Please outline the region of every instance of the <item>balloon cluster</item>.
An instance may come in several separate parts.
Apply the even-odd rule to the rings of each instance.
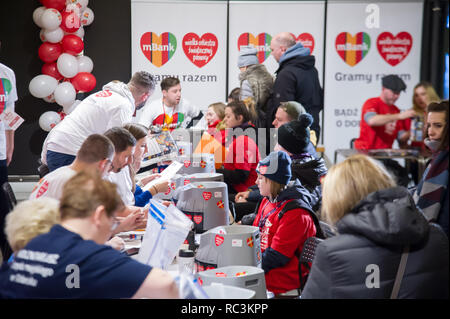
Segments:
[[[96,85],[96,78],[91,73],[93,69],[93,61],[83,54],[84,46],[84,27],[89,25],[93,22],[94,14],[92,10],[87,7],[89,0],[40,0],[42,5],[33,11],[33,21],[41,28],[40,37],[42,43],[38,50],[38,56],[44,63],[41,70],[42,74],[36,76],[29,82],[29,91],[35,98],[41,98],[50,103],[56,102],[63,110],[59,113],[51,111],[43,113],[38,121],[40,126],[44,131],[49,131],[77,106],[81,102],[75,98],[77,93],[88,92],[94,89]]]

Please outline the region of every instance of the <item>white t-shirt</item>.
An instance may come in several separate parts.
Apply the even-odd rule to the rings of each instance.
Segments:
[[[16,80],[15,75],[13,70],[6,66],[0,63],[0,115],[6,109],[14,111],[14,104],[17,99]],[[5,130],[9,130],[9,126],[5,127],[4,123],[0,119],[0,160],[6,160],[6,143]]]
[[[125,205],[132,206],[135,204],[135,200],[134,195],[132,192],[133,182],[131,179],[129,168],[130,167],[126,166],[119,171],[121,172],[116,173],[112,172],[107,175],[105,179],[117,185],[117,191]]]
[[[37,184],[30,195],[29,199],[36,199],[40,197],[50,197],[55,199],[60,200],[62,195],[63,187],[67,181],[75,175],[76,175],[76,171],[69,166],[63,166],[51,172],[43,177]]]
[[[74,111],[67,116],[51,130],[51,134],[46,140],[47,145],[44,145],[43,148],[53,151],[76,156],[77,152],[86,138],[93,133],[102,134],[110,128],[120,126],[132,121],[132,117],[135,110],[135,101],[127,85],[121,82],[111,82],[104,86],[102,91],[92,94],[85,99],[76,107]]]
[[[152,125],[161,127],[165,130],[172,130],[178,128],[186,128],[193,118],[197,117],[200,113],[200,109],[191,104],[188,100],[182,98],[177,106],[173,107],[169,107],[163,104],[162,98],[145,103],[138,122],[139,123],[147,127]]]

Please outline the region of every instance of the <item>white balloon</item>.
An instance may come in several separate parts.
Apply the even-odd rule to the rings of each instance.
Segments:
[[[32,95],[38,98],[43,98],[48,96],[52,94],[58,84],[58,81],[54,78],[48,75],[47,75],[42,74],[35,77],[30,81],[29,86],[29,90]]]
[[[68,106],[64,106],[63,108],[65,114],[66,113],[68,116],[81,102],[81,100],[75,100],[75,102],[71,105],[67,107]]]
[[[65,34],[72,34],[77,36],[81,38],[82,40],[85,34],[84,28],[81,25],[80,27],[76,32],[72,33],[65,32]]]
[[[44,27],[42,25],[41,19],[42,15],[46,9],[45,5],[40,7],[36,8],[33,13],[33,20],[37,26],[42,27],[40,28]]]
[[[39,119],[39,125],[43,130],[48,132],[52,129],[60,122],[61,122],[61,117],[57,112],[51,111],[47,111],[42,114]]]
[[[49,30],[53,30],[57,29],[60,25],[62,21],[62,17],[59,11],[53,8],[49,8],[44,11],[41,17],[41,21],[42,25],[43,28]]]
[[[82,12],[81,19],[81,23],[83,26],[87,26],[91,24],[92,23],[94,19],[94,15],[93,11],[89,8],[87,8]]]
[[[53,43],[59,43],[62,39],[64,36],[64,32],[59,26],[57,29],[53,30],[45,30],[44,32],[44,36],[47,41]]]
[[[45,37],[45,29],[41,29],[39,36],[39,37],[42,42],[46,42],[47,41]]]
[[[54,92],[54,95],[56,103],[64,107],[68,107],[72,105],[74,102],[76,98],[76,93],[75,89],[71,83],[69,82],[61,82],[56,88]]]
[[[86,8],[89,2],[89,0],[67,0],[67,6],[68,6],[72,4],[76,5],[76,6],[80,11],[81,12]]]
[[[45,101],[49,103],[54,103],[55,101],[54,95],[53,93],[48,96],[43,98],[44,100]]]
[[[60,74],[64,76],[66,78],[73,78],[78,72],[78,61],[76,57],[67,53],[62,53],[59,57],[57,61],[57,68]]]
[[[77,57],[78,63],[78,72],[86,72],[91,73],[93,69],[93,61],[87,56],[79,56]]]

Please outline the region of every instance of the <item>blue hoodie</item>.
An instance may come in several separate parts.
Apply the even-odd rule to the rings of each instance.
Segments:
[[[279,65],[280,64],[284,61],[294,57],[301,56],[309,56],[310,54],[310,50],[309,48],[305,48],[299,41],[298,43],[286,50],[286,51],[281,57],[279,61]]]

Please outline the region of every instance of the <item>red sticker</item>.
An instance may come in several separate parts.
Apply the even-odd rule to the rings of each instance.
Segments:
[[[242,276],[247,274],[244,270],[243,272],[239,272],[234,275],[236,276]]]
[[[203,218],[203,216],[201,215],[195,215],[193,218],[193,219],[196,224],[200,224],[202,222]]]
[[[202,168],[205,168],[207,164],[203,159],[200,163],[200,167]]]
[[[412,46],[413,40],[411,36],[408,32],[401,32],[394,36],[389,32],[383,32],[378,36],[377,41],[377,48],[379,53],[386,62],[392,66],[395,66],[404,60],[408,55],[410,51]]]
[[[249,247],[253,247],[253,238],[251,237],[250,236],[247,240],[247,244]]]
[[[186,185],[190,183],[190,180],[186,179],[184,181],[184,185]]]
[[[224,237],[217,235],[215,237],[215,242],[216,246],[221,246],[219,245],[223,244],[224,241]]]
[[[220,208],[224,208],[224,204],[222,200],[221,200],[219,201],[218,201],[216,205]]]
[[[211,199],[212,195],[212,193],[210,192],[203,192],[203,193],[202,195],[206,202],[207,201],[210,199]]]
[[[184,162],[184,166],[187,168],[191,165],[191,161],[189,160],[185,160]]]
[[[225,273],[221,272],[216,272],[215,276],[216,274],[216,277],[227,277],[227,275]]]

